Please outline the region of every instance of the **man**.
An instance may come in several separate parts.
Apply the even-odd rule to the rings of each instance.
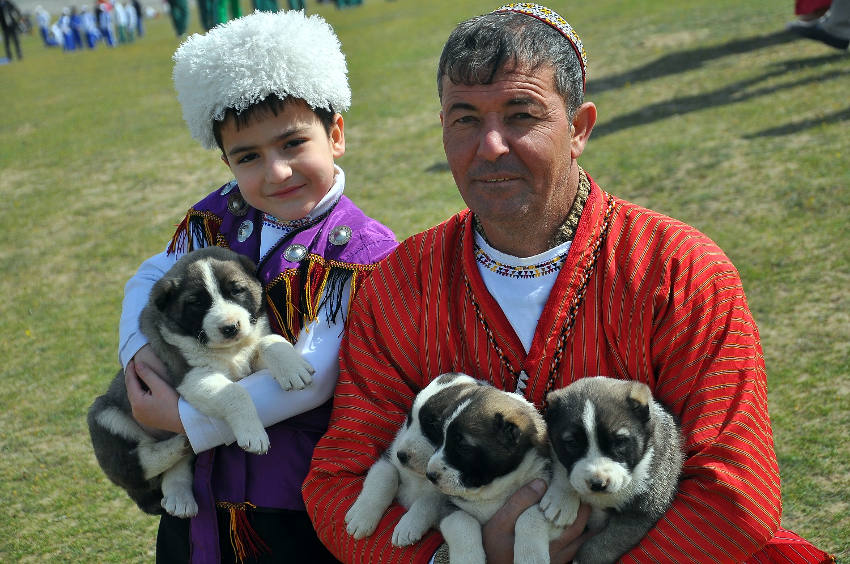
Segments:
[[[19,38],[19,31],[18,26],[21,18],[21,14],[17,6],[10,0],[0,0],[0,29],[3,35],[6,57],[10,63],[13,59],[11,45],[13,42],[18,60],[22,60],[22,55]]]
[[[351,309],[330,428],[316,448],[303,493],[318,535],[337,557],[348,562],[445,562],[441,536],[433,531],[412,548],[392,547],[391,533],[404,508],[392,505],[373,535],[357,542],[345,532],[344,515],[358,495],[365,473],[390,442],[419,390],[440,373],[460,370],[506,390],[520,392],[542,410],[546,393],[585,376],[604,375],[643,381],[682,421],[688,455],[678,494],[666,516],[625,559],[629,561],[705,562],[768,561],[780,554],[795,562],[820,562],[829,557],[795,535],[779,529],[781,508],[779,478],[767,409],[766,376],[757,329],[749,311],[737,272],[716,244],[691,227],[605,193],[577,164],[596,121],[596,106],[583,100],[587,58],[578,36],[564,19],[541,5],[514,4],[460,24],[448,39],[437,69],[444,148],[457,186],[469,209],[402,243],[371,275]],[[544,487],[534,483],[520,490],[483,529],[488,562],[511,562],[515,516],[539,499]],[[586,512],[550,546],[553,562],[569,562],[582,540]]]

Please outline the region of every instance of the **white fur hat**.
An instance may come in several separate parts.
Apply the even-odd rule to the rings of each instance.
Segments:
[[[282,100],[289,96],[302,99],[312,107],[343,112],[350,107],[351,93],[348,83],[346,62],[338,39],[330,25],[318,15],[307,16],[301,11],[282,11],[276,13],[258,12],[218,25],[205,34],[195,34],[187,38],[175,52],[173,77],[183,115],[192,136],[208,149],[217,147],[213,132],[213,120],[222,120],[227,109],[234,109],[237,113],[273,94]]]

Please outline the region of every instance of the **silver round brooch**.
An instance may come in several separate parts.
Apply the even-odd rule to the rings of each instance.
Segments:
[[[240,225],[237,232],[237,238],[240,243],[248,239],[251,235],[253,231],[253,222],[250,220],[244,220]]]
[[[237,186],[237,182],[234,180],[232,180],[226,184],[220,191],[220,195],[224,196],[228,194]]]
[[[350,240],[352,236],[352,231],[350,227],[342,225],[333,229],[329,235],[328,240],[332,245],[341,246],[347,244]]]
[[[284,252],[284,256],[288,261],[293,262],[299,262],[304,259],[307,255],[308,251],[304,245],[298,244],[293,244],[286,248]]]
[[[228,197],[227,208],[232,214],[238,217],[246,215],[248,210],[248,205],[240,193],[233,193]]]

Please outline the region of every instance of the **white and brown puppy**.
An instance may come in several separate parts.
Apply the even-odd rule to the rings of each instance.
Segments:
[[[408,510],[394,528],[392,541],[395,546],[406,546],[417,542],[427,530],[437,526],[441,517],[445,515],[449,507],[446,498],[425,476],[428,461],[442,441],[443,421],[467,392],[481,384],[476,379],[461,373],[447,373],[437,377],[418,393],[404,422],[387,451],[372,466],[367,474],[360,494],[345,516],[348,533],[359,540],[373,533],[385,511],[395,499]]]
[[[449,547],[450,562],[462,564],[482,564],[486,561],[480,529],[517,489],[538,478],[549,480],[549,450],[545,422],[533,405],[521,396],[486,385],[472,390],[445,420],[443,444],[429,460],[427,477],[459,508],[441,521],[440,529]],[[517,521],[514,559],[516,563],[549,564],[549,542],[563,531],[547,520],[536,504],[523,513]]]
[[[546,420],[552,447],[553,479],[540,504],[546,516],[558,525],[565,526],[574,522],[580,501],[593,506],[589,527],[600,531],[583,544],[574,561],[581,564],[614,562],[642,539],[669,507],[676,493],[683,462],[682,437],[674,417],[659,403],[653,399],[650,389],[640,382],[602,377],[583,378],[547,396]]]
[[[313,369],[284,338],[270,333],[265,311],[262,286],[255,276],[256,266],[247,258],[224,248],[210,247],[187,253],[153,286],[149,300],[140,317],[140,327],[154,351],[166,366],[168,380],[186,400],[207,415],[223,418],[231,427],[240,447],[252,453],[265,453],[269,447],[269,439],[248,393],[234,382],[259,369],[268,369],[284,389],[301,389],[311,383]],[[127,397],[123,371],[119,371],[105,394],[96,398],[88,413],[88,425],[97,460],[108,478],[126,490],[143,511],[156,514],[165,511],[180,518],[197,514],[197,505],[192,494],[192,455],[186,436],[145,429],[134,420]]]

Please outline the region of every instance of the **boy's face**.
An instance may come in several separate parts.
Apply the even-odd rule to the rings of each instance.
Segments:
[[[287,104],[275,117],[272,112],[259,112],[247,125],[238,129],[233,118],[226,119],[221,125],[222,159],[234,174],[244,198],[253,207],[285,221],[303,218],[317,205],[334,183],[334,159],[343,155],[345,148],[342,118],[338,113],[328,134],[316,114],[303,101],[294,101]]]

